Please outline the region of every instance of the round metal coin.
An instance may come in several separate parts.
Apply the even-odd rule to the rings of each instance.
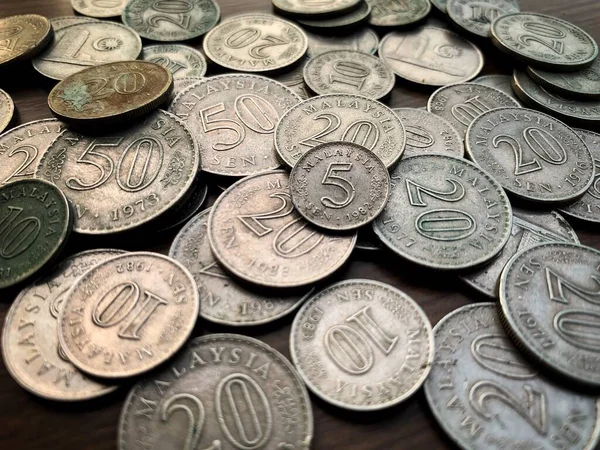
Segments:
[[[447,0],[430,0],[431,4],[436,7],[439,11],[445,14],[447,13]]]
[[[431,10],[431,4],[429,0],[366,0],[370,5],[372,10],[368,20],[369,24],[375,26],[388,27],[392,27],[412,25],[425,19]]]
[[[401,256],[413,262],[435,269],[466,269],[485,263],[500,253],[510,237],[512,213],[509,201],[501,186],[485,172],[473,164],[463,159],[441,154],[426,154],[403,159],[391,173],[392,189],[387,206],[373,223],[374,231],[386,246]]]
[[[473,83],[491,87],[499,90],[512,98],[520,104],[520,100],[516,95],[512,87],[512,77],[508,75],[484,75],[476,78],[471,81]]]
[[[12,99],[5,91],[0,89],[0,133],[2,133],[8,126],[11,122],[14,114],[14,104]]]
[[[345,14],[329,18],[318,20],[297,20],[303,27],[315,29],[316,31],[331,32],[343,30],[350,30],[355,28],[367,21],[371,12],[371,8],[369,4],[362,0],[357,8]]]
[[[564,202],[573,200],[582,195],[591,185],[594,175],[594,162],[591,154],[584,142],[575,131],[556,119],[543,113],[523,108],[500,108],[484,113],[474,120],[468,130],[465,141],[466,149],[470,159],[492,175],[509,192],[526,200],[541,202]]]
[[[205,75],[207,67],[206,61],[201,53],[193,48],[185,45],[169,44],[171,45],[153,45],[144,47],[141,55],[141,59],[155,63],[164,67],[172,73],[174,79],[186,77],[196,77],[200,78]]]
[[[336,16],[341,15],[358,7],[361,0],[338,0],[316,1],[294,0],[272,0],[275,10],[282,14],[297,17],[308,17],[310,18],[324,16]]]
[[[208,185],[203,182],[196,182],[192,189],[193,191],[182,205],[174,208],[174,210],[162,216],[155,227],[159,231],[167,231],[179,226],[187,222],[200,211],[207,197],[208,191]]]
[[[55,32],[61,29],[71,25],[94,22],[98,20],[89,17],[79,16],[62,16],[60,17],[51,18],[50,21]]]
[[[489,34],[491,23],[499,17],[511,13],[519,12],[519,7],[511,0],[448,0],[446,6],[448,15],[452,21],[462,29],[468,32],[481,37],[487,38]]]
[[[376,54],[379,43],[379,39],[377,35],[373,30],[367,28],[366,27],[349,34],[335,35],[322,35],[314,33],[305,32],[308,42],[307,55],[312,58],[324,53],[335,50],[352,50],[368,54]]]
[[[0,18],[0,41],[2,44],[0,47],[0,67],[4,67],[10,64],[31,59],[46,47],[54,35],[54,31],[50,22],[47,18],[36,14],[25,14]]]
[[[168,103],[170,109],[172,106],[172,104],[178,94],[182,92],[192,85],[199,82],[203,80],[203,78],[197,77],[185,77],[181,78],[173,78],[173,89],[171,93],[170,99]]]
[[[74,10],[83,15],[98,18],[107,18],[121,16],[122,12],[128,0],[71,0],[71,4]]]
[[[91,399],[114,391],[117,387],[90,379],[74,367],[65,356],[59,345],[58,332],[58,319],[67,292],[77,279],[85,272],[99,263],[124,252],[117,250],[89,250],[72,256],[60,263],[48,274],[23,290],[12,304],[6,318],[2,338],[2,348],[4,361],[10,374],[23,388],[36,395],[50,400],[71,401]]]
[[[545,71],[538,68],[528,67],[527,71],[533,80],[551,91],[570,97],[577,98],[584,100],[600,100],[600,62],[597,58],[590,67],[576,72],[561,73]]]
[[[290,71],[276,75],[269,75],[270,78],[282,84],[290,89],[294,93],[299,96],[301,100],[306,100],[312,96],[308,88],[305,83],[303,73],[304,68],[309,59],[307,56],[301,62],[292,69]]]

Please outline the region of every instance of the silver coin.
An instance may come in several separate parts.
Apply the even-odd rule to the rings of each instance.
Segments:
[[[522,108],[499,108],[484,113],[474,120],[468,130],[465,141],[468,157],[493,176],[509,192],[526,200],[540,202],[564,202],[573,200],[582,195],[591,185],[594,175],[594,162],[591,154],[584,142],[573,130],[553,117],[540,112]]]
[[[465,135],[470,124],[478,117],[482,114],[496,108],[505,107],[519,107],[520,105],[511,97],[496,89],[483,85],[472,83],[463,83],[440,88],[432,94],[428,101],[428,111],[448,120],[461,135]]]
[[[399,161],[405,146],[405,131],[401,121],[388,107],[379,102],[358,95],[344,94],[330,94],[311,98],[291,108],[281,119],[275,131],[275,147],[280,157],[289,167],[293,167],[304,153],[319,144],[335,141],[352,142],[366,147],[378,156],[388,168]]]
[[[580,384],[596,388],[600,385],[599,345],[597,327],[600,310],[596,300],[599,280],[600,252],[592,248],[566,243],[544,243],[525,250],[514,256],[507,264],[502,274],[500,284],[500,307],[503,323],[513,341],[536,361],[566,378]]]
[[[185,90],[189,87],[203,80],[203,77],[179,77],[173,79],[173,90],[170,98],[168,104],[170,109],[177,95]]]
[[[121,16],[127,2],[127,0],[71,0],[72,8],[79,13],[88,16],[99,18],[107,18]]]
[[[330,32],[334,31],[344,31],[354,29],[368,20],[371,13],[371,7],[366,1],[361,1],[358,7],[351,11],[342,15],[329,18],[325,18],[320,20],[305,20],[307,19],[296,20],[304,27],[311,28],[320,31],[326,31]]]
[[[599,419],[600,403],[597,396],[577,393],[546,378],[538,371],[538,367],[526,360],[510,341],[502,328],[495,303],[480,303],[459,308],[442,319],[434,329],[436,355],[432,370],[424,385],[426,399],[437,421],[453,441],[464,450],[496,449],[501,450],[565,449],[574,450],[590,450],[596,447],[600,433]]]
[[[464,146],[462,138],[453,126],[446,120],[441,117],[424,110],[409,108],[394,108],[393,111],[399,117],[403,124],[406,132],[406,144],[404,153],[404,157],[414,156],[419,154],[428,153],[437,153],[448,154],[459,157],[463,157],[464,153]]]
[[[316,1],[294,0],[271,0],[276,11],[282,14],[289,15],[295,17],[325,17],[341,15],[358,7],[360,0],[338,0]]]
[[[490,260],[500,253],[510,237],[512,213],[509,201],[501,186],[485,172],[470,162],[463,159],[441,154],[426,154],[403,159],[391,173],[392,191],[386,208],[373,223],[374,231],[386,246],[399,255],[415,263],[437,269],[463,269],[475,267]]]
[[[319,95],[339,93],[356,94],[377,100],[387,96],[393,88],[395,83],[395,76],[388,66],[377,57],[352,50],[334,50],[317,56],[309,60],[305,66],[303,74],[306,83],[311,90]]]
[[[484,61],[482,52],[473,44],[457,34],[445,29],[426,26],[407,31],[397,31],[387,34],[382,40],[379,46],[379,57],[400,77],[418,84],[440,86],[468,81],[478,75],[482,68]]]
[[[499,17],[510,13],[519,12],[519,7],[511,0],[448,0],[446,6],[448,15],[452,21],[462,29],[477,36],[487,38],[489,34],[491,23]]]
[[[436,7],[439,11],[445,14],[447,13],[447,0],[430,0],[431,4]]]
[[[519,99],[516,95],[512,87],[512,77],[509,75],[501,75],[487,75],[481,76],[476,78],[471,81],[473,83],[491,87],[499,90],[512,98],[520,104],[521,104]]]
[[[198,51],[191,47],[185,45],[171,44],[164,44],[160,45],[153,45],[144,47],[142,51],[140,59],[146,60],[162,66],[169,70],[172,74],[174,79],[188,77],[195,77],[200,78],[205,75],[207,67],[205,57]]]
[[[194,449],[244,449],[285,450],[310,448],[313,432],[313,418],[310,400],[302,382],[292,365],[283,355],[259,340],[235,334],[214,334],[193,339],[166,367],[137,383],[129,393],[120,416],[118,436],[118,450],[132,450],[140,448],[167,450]]]
[[[246,284],[238,283],[224,271],[210,249],[208,238],[208,217],[210,210],[206,209],[191,219],[175,238],[169,251],[169,256],[183,264],[190,272],[196,281],[200,297],[200,316],[208,321],[230,326],[248,326],[266,324],[282,317],[297,309],[302,302],[306,300],[307,296],[294,294],[284,295],[278,292],[266,292]]]
[[[382,250],[383,248],[381,242],[374,232],[372,226],[367,226],[359,229],[357,235],[356,250],[365,251],[369,251],[367,252]]]
[[[591,66],[580,71],[564,73],[551,72],[528,66],[527,71],[534,81],[551,91],[569,97],[578,98],[584,100],[600,100],[600,62],[597,58]]]
[[[68,26],[77,24],[88,23],[97,21],[97,19],[81,16],[60,16],[62,17],[57,17],[49,19],[55,32],[59,30]]]
[[[434,354],[433,334],[427,316],[417,303],[406,294],[389,285],[372,280],[354,279],[333,284],[312,297],[302,306],[292,325],[290,340],[290,351],[293,362],[310,390],[327,402],[342,408],[359,411],[369,411],[380,410],[397,404],[407,399],[419,389],[430,372]]]
[[[307,56],[302,61],[293,68],[287,72],[275,75],[269,75],[270,78],[282,84],[287,87],[298,96],[299,96],[301,100],[306,100],[312,96],[308,88],[305,83],[303,73],[304,68],[309,59]]]
[[[4,90],[0,89],[0,134],[7,128],[12,121],[14,114],[15,108],[14,103],[11,97]]]
[[[332,35],[322,35],[305,31],[305,34],[308,40],[308,44],[307,55],[312,58],[324,53],[335,50],[353,50],[368,54],[376,54],[379,43],[379,39],[377,35],[373,30],[367,28],[363,28],[350,34]]]
[[[193,187],[193,191],[182,205],[160,218],[155,226],[158,231],[167,231],[179,226],[187,222],[200,211],[207,197],[208,191],[208,185],[203,182],[199,182]]]
[[[425,19],[431,10],[431,4],[429,0],[364,0],[370,5],[372,10],[368,20],[369,24],[374,26],[391,27],[412,25]]]
[[[579,240],[574,230],[562,216],[554,211],[527,211],[513,207],[513,219],[511,235],[506,245],[498,256],[483,268],[461,275],[462,279],[481,293],[492,298],[498,298],[498,285],[502,271],[512,256],[520,251],[540,243],[553,242],[570,242],[578,244]]]
[[[580,70],[590,66],[598,55],[598,46],[593,38],[579,27],[556,17],[534,13],[512,13],[501,16],[493,22],[490,32],[490,37],[495,46],[502,51],[524,63],[549,70],[566,71]]]

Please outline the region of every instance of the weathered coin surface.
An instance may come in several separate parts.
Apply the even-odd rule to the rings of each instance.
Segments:
[[[34,58],[32,62],[34,68],[43,75],[52,79],[61,80],[84,69],[95,66],[119,61],[134,60],[139,56],[142,49],[141,39],[131,28],[114,22],[106,21],[91,21],[67,26],[58,30],[52,43],[46,50]]]
[[[554,211],[527,211],[513,207],[513,219],[511,235],[508,242],[499,255],[483,268],[461,275],[462,279],[481,293],[489,297],[498,298],[498,285],[502,271],[511,257],[520,251],[540,243],[553,242],[570,242],[579,244],[579,240],[574,230],[562,216]]]
[[[374,220],[381,212],[385,206],[390,192],[390,180],[388,170],[382,161],[371,151],[361,145],[347,142],[331,142],[318,145],[303,154],[291,170],[290,179],[290,188],[292,201],[298,212],[309,222],[319,227],[335,231],[356,229]]]
[[[269,75],[270,78],[282,84],[287,87],[293,92],[301,98],[299,99],[306,100],[312,96],[308,88],[305,83],[303,73],[304,68],[309,59],[307,56],[302,61],[293,68],[287,72],[275,75]]]
[[[212,0],[175,0],[171,1],[159,0],[128,0],[122,14],[122,22],[131,27],[142,37],[156,41],[183,41],[198,37],[208,32],[218,23],[220,16],[220,9],[218,3]]]
[[[208,209],[193,217],[175,238],[169,252],[169,256],[175,259],[185,266],[192,274],[197,284],[201,302],[200,313],[201,317],[212,322],[230,326],[248,326],[264,324],[278,319],[294,311],[306,298],[306,292],[301,294],[295,293],[287,295],[276,292],[267,292],[247,284],[238,283],[223,270],[211,251],[208,238],[208,219],[210,210]]]
[[[496,89],[491,87],[474,83],[462,83],[440,88],[432,94],[428,101],[428,111],[441,117],[449,121],[459,133],[464,137],[470,124],[478,117],[482,114],[493,109],[504,107],[521,107],[515,99]]]
[[[354,279],[333,284],[312,297],[302,306],[293,323],[290,338],[290,354],[301,376],[311,391],[326,401],[342,408],[360,411],[371,411],[386,408],[406,400],[420,388],[430,371],[434,355],[432,329],[426,314],[412,298],[392,286],[372,280]]]
[[[373,223],[375,232],[386,246],[401,256],[415,263],[438,269],[466,269],[485,263],[500,253],[510,237],[512,213],[509,201],[500,184],[477,166],[463,159],[441,154],[424,154],[403,159],[391,173],[392,189],[387,206]]]
[[[456,129],[446,120],[441,117],[424,110],[409,108],[394,108],[393,111],[399,117],[403,124],[406,132],[406,144],[404,153],[404,157],[412,156],[425,153],[444,153],[459,157],[463,157],[464,153],[464,147],[463,140]]]
[[[429,0],[365,0],[370,5],[372,10],[368,20],[369,24],[375,26],[388,27],[405,26],[414,24],[423,20],[431,12],[431,4]]]
[[[528,67],[527,72],[534,81],[553,92],[564,95],[568,97],[577,98],[584,100],[596,100],[600,99],[600,62],[597,58],[591,66],[580,71],[559,73],[547,71],[533,67]]]
[[[566,378],[584,385],[597,388],[600,384],[600,350],[595,326],[600,315],[599,305],[596,301],[600,266],[600,252],[592,248],[569,243],[544,243],[525,250],[514,256],[503,271],[500,283],[500,308],[503,324],[516,344],[536,361]]]
[[[482,69],[484,61],[482,53],[475,45],[458,35],[446,29],[431,27],[421,27],[415,30],[405,31],[395,31],[386,35],[382,40],[379,46],[379,57],[400,77],[419,84],[437,86],[465,82],[477,76]]]
[[[303,19],[297,20],[303,27],[315,29],[317,31],[328,31],[330,32],[342,30],[349,30],[357,27],[367,21],[371,13],[371,7],[367,2],[361,1],[358,7],[347,13],[329,18],[325,18],[320,20]]]
[[[147,252],[131,252],[110,259],[100,263],[84,273],[73,285],[66,295],[58,323],[60,345],[68,359],[81,370],[91,375],[106,378],[120,378],[139,375],[159,365],[171,357],[184,345],[191,333],[196,322],[199,308],[199,298],[195,283],[191,275],[181,264],[163,255]]]
[[[598,46],[593,38],[579,27],[556,17],[527,12],[528,13],[514,13],[503,15],[493,22],[490,31],[490,37],[495,46],[502,51],[524,63],[549,70],[572,71],[583,69],[590,66],[598,55]]]
[[[125,402],[120,419],[118,441],[118,450],[133,450],[142,446],[161,450],[196,449],[247,449],[286,450],[310,448],[313,434],[313,418],[310,400],[305,387],[292,364],[280,353],[259,340],[235,334],[213,334],[191,340],[178,356],[164,368],[134,386]]]
[[[277,168],[280,164],[273,141],[273,136],[279,120],[288,109],[300,102],[300,98],[284,85],[265,77],[247,74],[229,74],[207,78],[180,93],[171,104],[170,111],[180,118],[197,138],[202,164],[202,170],[216,175],[237,176],[245,176]]]
[[[0,133],[2,133],[8,126],[11,122],[14,114],[14,104],[12,99],[4,90],[0,89]]]
[[[295,0],[272,0],[273,6],[279,13],[295,17],[324,17],[341,15],[358,7],[361,0],[335,0],[317,1]]]
[[[105,234],[128,230],[154,219],[174,205],[187,193],[195,180],[199,164],[199,154],[195,141],[183,123],[170,113],[158,110],[139,123],[127,129],[102,136],[83,136],[69,130],[62,133],[44,154],[36,170],[36,177],[52,182],[62,190],[72,203],[75,211],[74,231],[87,234]]]
[[[74,10],[83,15],[98,18],[107,18],[121,16],[127,2],[127,0],[71,0],[71,4]]]
[[[308,45],[307,54],[311,59],[323,53],[335,50],[353,50],[368,54],[374,54],[378,51],[379,39],[377,35],[373,30],[367,28],[366,27],[349,34],[331,35],[325,35],[307,32],[305,34],[308,40]]]
[[[48,399],[62,401],[74,401],[94,398],[113,391],[118,387],[90,379],[74,367],[65,356],[59,345],[58,332],[58,320],[68,290],[81,275],[99,263],[125,252],[118,250],[91,250],[71,256],[56,266],[51,272],[24,289],[14,301],[7,315],[2,336],[2,346],[4,362],[11,376],[24,388],[36,395]]]
[[[277,70],[292,65],[302,59],[306,52],[308,43],[306,35],[299,27],[292,23],[275,16],[266,14],[246,14],[232,17],[218,25],[205,36],[203,43],[204,52],[209,59],[220,66],[230,69],[243,72],[265,72]]]
[[[31,59],[45,48],[52,39],[54,35],[54,31],[50,22],[47,18],[36,14],[25,14],[0,18],[0,54],[0,66],[5,66],[9,64]]]
[[[357,94],[377,100],[387,96],[393,88],[395,83],[395,75],[382,60],[374,56],[351,50],[335,50],[315,57],[309,60],[304,69],[304,79],[309,88],[318,95],[337,93]]]
[[[430,0],[430,1],[432,4],[434,6],[440,11],[445,14],[447,13],[447,0]]]
[[[49,19],[55,32],[61,29],[71,25],[86,23],[97,21],[98,20],[90,17],[80,16],[62,16],[60,17],[56,17]]]
[[[171,44],[164,44],[160,45],[153,45],[144,47],[141,55],[141,59],[155,63],[164,67],[172,73],[174,79],[188,77],[196,77],[200,78],[205,75],[207,67],[206,61],[203,55],[197,50],[191,47],[185,45]]]
[[[509,96],[515,100],[520,104],[520,100],[516,95],[512,87],[512,76],[508,75],[501,75],[489,75],[481,76],[476,78],[471,81],[473,83],[480,84],[486,86],[492,87],[499,90]]]
[[[512,0],[448,0],[446,5],[448,17],[462,29],[477,36],[488,38],[489,34],[491,23],[501,16],[511,13],[519,12],[519,6]]]
[[[540,112],[522,108],[499,108],[485,113],[474,120],[467,133],[465,140],[466,150],[469,158],[489,173],[502,185],[505,190],[525,200],[541,202],[564,202],[573,200],[582,195],[590,187],[594,177],[594,162],[591,154],[584,142],[575,131],[553,117]]]
[[[462,307],[454,311],[441,320],[434,329],[435,345],[435,358],[431,372],[424,385],[426,399],[437,421],[453,441],[464,450],[479,450],[483,448],[506,449],[539,449],[562,448],[574,450],[589,450],[597,446],[600,430],[598,426],[600,403],[597,396],[578,393],[543,376],[535,365],[523,357],[520,351],[512,344],[501,325],[495,303],[480,303]]]
[[[200,212],[208,194],[208,185],[204,182],[196,182],[191,191],[193,191],[181,206],[177,207],[172,211],[165,215],[159,220],[158,227],[154,227],[160,231],[167,231],[186,223],[194,216]]]
[[[332,234],[313,228],[295,210],[291,200],[288,173],[280,170],[247,177],[235,183],[218,198],[212,208],[209,218],[208,230],[210,246],[216,258],[226,269],[245,280],[259,285],[271,287],[296,287],[311,284],[326,277],[342,266],[349,257],[355,244],[356,234]]]
[[[200,77],[179,77],[173,79],[173,88],[168,104],[170,108],[177,95],[185,90],[192,85],[204,79]]]
[[[172,92],[174,78],[168,70],[156,64],[145,61],[122,61],[89,68],[74,74],[60,82],[53,88],[48,97],[48,104],[54,116],[67,123],[85,128],[93,126],[128,122],[150,113],[167,100]]]
[[[63,248],[72,229],[72,218],[68,202],[64,195],[56,186],[41,180],[29,179],[13,182],[0,187],[0,289],[14,285],[30,277],[51,261]]]
[[[334,141],[352,142],[363,146],[374,152],[388,168],[393,166],[400,158],[404,150],[406,138],[403,124],[391,109],[379,102],[362,96],[349,94],[331,94],[311,98],[291,108],[281,119],[275,131],[275,146],[280,157],[289,167],[293,167],[301,156],[316,145]]]

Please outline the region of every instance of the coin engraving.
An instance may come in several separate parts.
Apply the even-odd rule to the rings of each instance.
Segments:
[[[71,4],[74,10],[81,14],[92,17],[101,18],[107,18],[121,16],[124,8],[128,0],[71,0]]]
[[[387,27],[398,26],[407,26],[418,22],[424,19],[429,13],[431,9],[431,4],[429,0],[366,0],[371,7],[372,11],[368,21],[370,25],[377,26]]]
[[[448,15],[453,22],[466,31],[479,36],[487,38],[489,34],[491,23],[500,17],[509,13],[519,12],[519,6],[512,0],[448,0],[446,6]]]
[[[296,17],[299,16],[320,17],[332,15],[339,15],[344,13],[357,7],[360,0],[333,0],[317,1],[295,0],[272,0],[273,5],[278,12]]]
[[[45,48],[52,39],[54,35],[54,31],[51,24],[47,18],[36,14],[26,14],[6,17],[0,19],[0,65],[4,66],[33,58],[36,55]]]
[[[570,97],[586,100],[600,100],[600,62],[597,58],[591,66],[580,71],[563,73],[558,73],[547,71],[533,67],[528,67],[527,72],[536,82],[542,85],[552,92]]]
[[[329,18],[324,18],[319,20],[303,19],[296,20],[304,27],[315,29],[317,31],[325,31],[338,30],[342,31],[353,30],[368,20],[371,13],[371,8],[369,4],[364,1],[362,1],[358,7],[347,13]]]
[[[11,98],[5,91],[0,89],[0,134],[6,129],[11,122],[13,118],[15,107],[14,109],[14,104]]]
[[[368,54],[374,54],[377,52],[379,41],[377,34],[372,30],[367,28],[363,28],[352,33],[336,35],[335,36],[313,33],[305,31],[305,34],[308,40],[308,45],[307,54],[311,59],[323,53],[335,50],[353,50]]]
[[[202,54],[198,51],[188,46],[173,44],[168,45],[153,45],[144,47],[141,55],[141,59],[155,63],[164,67],[172,73],[174,79],[189,77],[195,77],[200,78],[205,75],[207,67],[206,62]]]
[[[508,75],[486,75],[475,78],[470,82],[474,83],[479,84],[491,87],[501,91],[515,100],[520,104],[520,100],[516,95],[512,87],[512,77]]]

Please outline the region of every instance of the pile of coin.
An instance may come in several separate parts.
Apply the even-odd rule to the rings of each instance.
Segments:
[[[73,10],[85,15],[50,19],[31,14],[0,19],[0,36],[15,44],[0,47],[0,67],[16,70],[30,63],[42,75],[57,82],[47,97],[53,117],[10,127],[15,108],[10,96],[0,89],[0,179],[0,288],[19,288],[2,330],[2,355],[14,380],[36,396],[58,401],[86,400],[106,394],[136,380],[122,409],[117,448],[192,449],[308,449],[314,432],[308,391],[339,408],[365,412],[383,409],[404,401],[424,386],[428,403],[441,426],[461,448],[592,448],[600,441],[600,398],[590,388],[600,388],[600,251],[583,246],[564,217],[600,223],[600,191],[595,165],[600,153],[600,111],[600,74],[597,43],[582,29],[557,17],[520,12],[517,0],[333,0],[327,1],[273,0],[273,14],[251,13],[221,19],[215,0],[72,0]],[[450,271],[493,301],[456,309],[433,328],[419,301],[392,286],[368,279],[326,280],[348,261],[355,248],[390,252],[427,270]],[[210,334],[190,340],[196,325],[205,321],[230,327],[249,327],[273,322],[295,312],[289,343],[292,363],[267,344],[239,333]],[[433,86],[426,109],[386,106],[397,79],[409,86]],[[129,240],[151,241],[153,234],[178,227],[168,254],[103,248],[101,237],[126,247]],[[479,76],[485,58],[476,43],[485,39],[515,60],[514,74]],[[75,234],[88,250],[69,255],[60,252]],[[434,5],[446,22],[423,25]],[[122,24],[101,19],[121,16]],[[210,190],[212,206],[203,207]]]

